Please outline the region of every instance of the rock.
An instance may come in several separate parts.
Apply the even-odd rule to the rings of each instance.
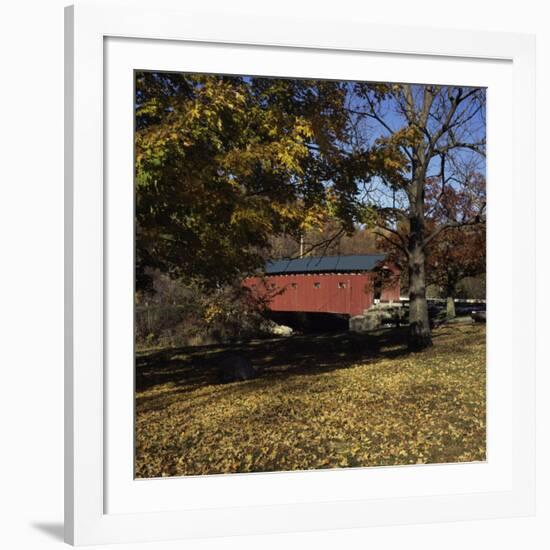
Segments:
[[[365,332],[378,329],[381,324],[381,315],[376,311],[369,311],[365,313],[367,314],[355,316],[350,318],[349,323],[349,330],[353,332]]]
[[[390,324],[398,326],[402,323],[407,323],[408,311],[401,303],[385,302],[381,302],[364,311],[363,316],[377,316],[379,321],[379,326],[383,324]]]
[[[280,325],[272,321],[266,321],[262,326],[262,330],[267,333],[276,336],[288,337],[293,335],[293,328],[284,325]]]
[[[364,324],[365,316],[363,315],[356,315],[358,316],[354,316],[349,319],[349,330],[353,332],[363,332],[364,330]]]
[[[253,379],[259,377],[259,371],[254,368],[250,360],[243,356],[232,354],[223,358],[220,364],[220,370],[219,375],[221,383],[226,383]]]
[[[404,307],[401,303],[385,302],[381,302],[364,311],[363,314],[350,318],[349,323],[349,330],[353,332],[366,332],[380,328],[381,326],[390,324],[397,326],[407,322],[408,316],[408,309]]]
[[[290,327],[283,325],[277,325],[272,329],[272,334],[279,336],[291,336],[293,333],[293,329]]]

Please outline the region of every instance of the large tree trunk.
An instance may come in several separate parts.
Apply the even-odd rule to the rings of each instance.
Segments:
[[[412,253],[409,262],[409,325],[408,344],[410,349],[415,350],[423,349],[432,345],[431,333],[426,296],[425,269],[425,257],[424,252],[421,248],[417,248]]]
[[[414,350],[420,350],[431,346],[432,342],[426,295],[425,258],[425,253],[423,245],[423,238],[424,226],[422,214],[410,217],[410,230],[408,251],[409,261],[409,322],[408,345],[409,349]]]
[[[425,181],[430,157],[422,145],[414,148],[412,163],[412,185],[408,194],[410,203],[408,252],[409,272],[409,321],[408,346],[410,350],[417,351],[432,346],[431,330],[426,295],[426,276],[425,271],[426,259],[424,238],[425,228]],[[418,129],[418,125],[426,128],[430,108],[433,100],[433,95],[426,87],[422,111],[418,119],[410,114],[407,115],[409,124]],[[414,100],[410,88],[407,88],[407,104],[409,109],[413,110]]]

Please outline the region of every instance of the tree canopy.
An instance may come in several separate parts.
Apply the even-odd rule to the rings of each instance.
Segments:
[[[351,231],[357,208],[351,185],[336,176],[342,155],[336,144],[344,140],[347,129],[343,106],[346,97],[343,85],[335,82],[156,73],[141,72],[136,75],[136,211],[137,288],[147,288],[147,268],[157,268],[177,276],[201,278],[205,284],[219,284],[262,265],[270,236],[282,233],[296,235],[319,224],[329,215],[334,215]]]

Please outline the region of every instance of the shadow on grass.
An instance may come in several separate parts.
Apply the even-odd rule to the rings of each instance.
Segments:
[[[161,384],[171,383],[177,385],[181,391],[191,391],[201,386],[218,384],[218,378],[220,359],[227,353],[241,354],[249,358],[255,367],[263,368],[262,379],[279,379],[293,375],[312,375],[350,367],[360,361],[368,361],[374,359],[393,359],[410,353],[407,347],[407,327],[402,328],[384,329],[364,335],[347,332],[340,333],[297,335],[285,338],[273,338],[252,340],[246,343],[175,348],[158,351],[138,353],[136,357],[136,390],[140,392]]]

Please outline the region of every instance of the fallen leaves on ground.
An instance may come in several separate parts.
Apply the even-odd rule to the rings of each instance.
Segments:
[[[152,477],[335,468],[478,461],[485,460],[486,446],[485,402],[486,396],[485,327],[476,325],[442,327],[434,331],[434,347],[419,353],[408,353],[399,345],[389,344],[376,349],[376,355],[347,361],[339,352],[328,362],[326,356],[308,354],[298,370],[291,364],[268,368],[259,379],[227,384],[186,380],[177,368],[168,368],[169,362],[182,356],[165,354],[148,369],[161,372],[160,383],[149,385],[136,393],[136,477]],[[255,342],[255,354],[269,353],[269,343]]]

